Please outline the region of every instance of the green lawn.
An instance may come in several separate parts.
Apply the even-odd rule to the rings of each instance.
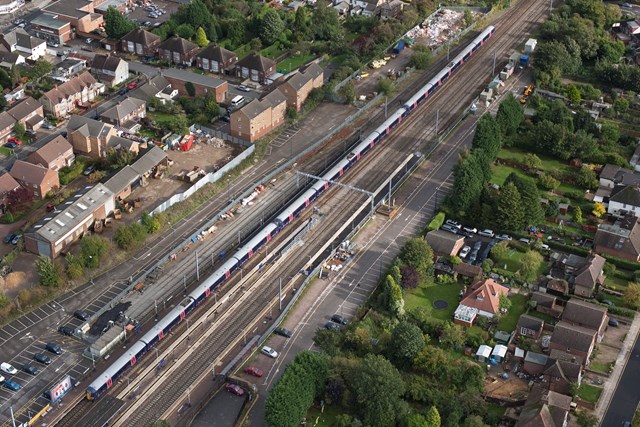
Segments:
[[[277,64],[277,70],[282,73],[288,73],[296,69],[302,65],[312,60],[316,56],[312,54],[308,54],[310,55],[305,55],[291,56]]]
[[[507,177],[513,172],[514,172],[520,176],[526,177],[530,176],[523,171],[519,169],[510,167],[505,165],[492,166],[492,176],[490,182],[498,185],[502,186]],[[562,182],[556,191],[561,193],[565,193],[579,191],[584,191],[577,187]]]
[[[592,362],[590,365],[590,369],[600,372],[609,374],[608,373],[610,372],[611,364],[612,363],[602,363]]]
[[[281,49],[280,50],[279,42],[277,42],[261,50],[260,53],[261,55],[271,59],[274,59],[282,55],[285,51]]]
[[[164,126],[162,125],[173,118],[172,114],[158,112],[154,112],[149,114],[152,118],[152,119],[156,121],[159,127],[163,127]]]
[[[514,161],[523,162],[525,155],[529,152],[513,148],[502,148],[498,154],[498,158],[514,160]],[[538,155],[541,161],[543,170],[548,171],[555,169],[556,170],[568,170],[570,166],[563,162],[554,159],[543,156]]]
[[[532,310],[527,313],[527,314],[531,316],[545,321],[545,323],[550,324],[554,324],[556,321],[551,315],[533,310]]]
[[[510,296],[510,298],[512,305],[507,314],[502,317],[498,323],[498,330],[509,332],[514,331],[519,318],[521,314],[525,313],[525,306],[527,299],[524,295],[518,294]]]
[[[577,395],[584,400],[589,402],[596,403],[598,400],[602,392],[602,388],[584,383],[578,388]]]
[[[524,253],[518,251],[512,248],[505,257],[497,259],[494,265],[499,268],[508,270],[512,272],[515,272],[519,270],[521,265],[521,259]]]
[[[623,291],[628,286],[629,280],[619,277],[615,275],[609,275],[611,276],[607,276],[605,282],[605,286],[609,287],[613,289]]]
[[[425,307],[430,313],[432,317],[444,321],[451,320],[459,301],[458,299],[459,293],[462,289],[462,285],[443,285],[435,284],[427,286],[421,286],[405,293],[405,309],[410,312],[418,307]],[[448,307],[444,309],[434,309],[433,302],[437,300],[444,300],[448,302]]]

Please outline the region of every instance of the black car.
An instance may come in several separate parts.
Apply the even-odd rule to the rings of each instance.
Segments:
[[[66,326],[61,326],[58,328],[58,332],[66,336],[73,336],[74,330],[73,328]]]
[[[22,370],[27,373],[34,376],[38,374],[39,372],[39,370],[37,368],[30,364],[25,364],[24,366],[23,364]]]
[[[292,336],[292,332],[287,329],[280,327],[278,327],[274,329],[274,333],[281,336],[288,338],[289,338]]]
[[[3,240],[4,243],[8,244],[14,239],[17,234],[18,233],[11,233],[6,236],[5,237]]]
[[[74,312],[74,316],[79,319],[83,321],[87,321],[89,318],[90,317],[88,313],[80,310],[78,310]]]
[[[610,326],[614,327],[618,327],[619,325],[619,321],[616,319],[609,319],[608,324]]]
[[[336,330],[340,329],[340,325],[333,322],[327,322],[324,326],[325,329],[330,330]]]
[[[42,353],[36,353],[33,358],[38,362],[43,364],[48,365],[51,363],[51,359],[46,355]]]
[[[336,314],[335,314],[331,317],[331,321],[343,325],[347,325],[348,323],[347,318],[346,320],[343,316]]]
[[[47,350],[58,355],[59,355],[63,352],[62,351],[59,345],[52,343],[47,343],[45,347],[46,349]]]

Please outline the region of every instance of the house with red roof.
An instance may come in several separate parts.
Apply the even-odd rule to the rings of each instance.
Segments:
[[[500,309],[500,295],[506,296],[510,289],[498,283],[491,278],[474,282],[461,301],[454,315],[454,323],[471,327],[476,316],[481,316],[489,318],[493,318]]]

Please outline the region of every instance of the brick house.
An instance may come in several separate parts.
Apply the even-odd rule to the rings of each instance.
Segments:
[[[609,224],[599,224],[594,240],[594,248],[597,253],[602,254],[606,254],[626,259],[637,262],[640,261],[640,228],[637,217],[632,214],[628,214],[616,221],[613,225]]]
[[[236,63],[236,76],[243,79],[249,79],[255,82],[262,82],[269,76],[276,72],[276,62],[256,54],[251,54]]]
[[[300,111],[309,94],[313,89],[321,87],[324,82],[323,70],[317,63],[313,63],[296,73],[281,84],[278,88],[284,95],[287,100],[287,108],[291,108]]]
[[[236,53],[218,46],[213,45],[209,45],[196,54],[196,61],[197,67],[210,72],[220,74],[225,74],[234,68],[238,60]]]
[[[72,115],[67,124],[68,139],[74,148],[74,152],[94,157],[105,157],[108,151],[108,140],[116,135],[116,130],[112,125],[78,115]]]
[[[550,315],[555,318],[559,318],[562,311],[560,307],[556,305],[556,297],[545,293],[537,292],[533,292],[530,300],[536,302],[536,311]]]
[[[548,363],[548,358],[545,354],[538,353],[531,351],[527,351],[523,362],[523,371],[527,373],[532,376],[536,377],[541,374],[544,370]]]
[[[597,332],[597,340],[599,343],[603,339],[608,323],[608,308],[587,302],[576,298],[572,298],[567,302],[562,315],[562,320],[571,324],[588,328]]]
[[[20,184],[8,173],[4,173],[3,175],[0,175],[0,211],[4,213],[7,208],[7,194],[19,188],[20,188]]]
[[[572,324],[563,320],[555,325],[549,346],[550,350],[559,350],[580,357],[584,363],[588,363],[591,354],[595,346],[597,334],[595,330]]]
[[[603,273],[603,267],[605,263],[605,259],[599,255],[593,254],[584,257],[573,254],[568,255],[557,253],[552,253],[551,258],[555,260],[550,274],[557,279],[567,281],[563,286],[569,285],[569,289],[575,294],[583,297],[590,298],[596,293],[605,280]],[[558,290],[559,284],[547,283],[547,289]]]
[[[96,54],[91,65],[91,73],[100,81],[104,83],[109,87],[114,87],[126,81],[129,77],[129,64],[121,58],[111,55]]]
[[[65,117],[80,106],[88,103],[94,100],[104,88],[104,85],[98,83],[88,71],[81,74],[43,94],[40,100],[43,105],[45,112],[59,118]]]
[[[62,44],[67,42],[72,39],[74,35],[71,29],[71,24],[66,21],[58,19],[55,15],[44,13],[33,19],[30,24],[31,26],[31,30],[35,36],[48,42]]]
[[[44,122],[44,112],[42,104],[31,97],[27,97],[12,106],[7,112],[13,117],[15,121],[22,123],[26,129],[38,130]]]
[[[139,28],[138,27],[121,38],[120,42],[120,50],[124,52],[136,54],[142,56],[154,56],[161,42],[160,36]]]
[[[270,132],[285,122],[286,112],[286,99],[279,90],[275,90],[260,100],[255,99],[240,109],[231,113],[230,117],[231,135],[252,142],[257,140]]]
[[[27,161],[30,163],[39,165],[58,172],[63,167],[71,166],[75,162],[75,157],[72,145],[61,135],[58,136],[30,155],[28,156]]]
[[[551,350],[547,363],[543,372],[544,380],[550,390],[569,395],[572,383],[580,386],[583,372],[582,359],[576,356],[557,350]]]
[[[477,315],[489,318],[493,318],[500,308],[500,297],[508,295],[509,288],[497,283],[492,279],[487,279],[474,282],[461,301],[455,313],[463,314],[463,308],[467,308],[477,310]],[[460,324],[464,326],[470,326],[468,320],[459,315],[454,314],[454,323]]]
[[[15,119],[7,112],[0,112],[0,142],[4,143],[9,135],[12,133],[15,123]]]
[[[45,56],[46,50],[46,41],[30,35],[23,28],[17,27],[15,29],[5,34],[0,35],[0,45],[9,52],[14,52],[25,56],[29,60],[34,61]]]
[[[534,385],[529,394],[524,406],[521,411],[517,421],[514,427],[565,427],[567,424],[568,417],[572,400],[571,396],[566,395],[545,389],[540,385]]]
[[[540,338],[541,335],[544,328],[544,320],[526,314],[522,314],[519,319],[516,328],[516,332],[519,336],[523,336],[529,338],[536,339]]]
[[[26,162],[21,160],[17,160],[11,169],[10,173],[13,178],[23,187],[33,191],[34,197],[43,200],[50,191],[54,191],[60,187],[58,173],[45,167]]]
[[[146,117],[146,102],[135,98],[127,98],[117,104],[104,112],[99,116],[104,122],[135,132],[140,126],[138,122],[143,118]]]
[[[177,89],[179,94],[185,96],[190,96],[186,88],[187,83],[191,83],[195,90],[195,97],[204,97],[208,93],[214,94],[217,103],[222,103],[226,98],[228,90],[228,82],[214,77],[193,73],[189,71],[175,68],[168,68],[161,71],[161,75],[170,83],[172,89]]]
[[[149,103],[151,99],[155,98],[160,100],[162,104],[173,101],[178,95],[178,90],[172,87],[171,83],[161,75],[157,75],[145,83],[128,93],[129,98],[134,98],[142,100]]]
[[[457,255],[464,244],[464,237],[438,229],[428,232],[425,238],[427,242],[431,247],[436,255],[444,256]]]
[[[95,12],[94,7],[94,1],[78,0],[59,0],[44,7],[43,11],[59,20],[67,22],[71,25],[72,31],[75,29],[75,33],[79,35],[87,35],[103,26],[104,22],[103,16]]]
[[[189,66],[191,65],[199,49],[198,45],[177,36],[173,36],[158,45],[158,58],[162,61]]]

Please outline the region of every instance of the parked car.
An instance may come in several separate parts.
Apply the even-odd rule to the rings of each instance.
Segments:
[[[8,142],[4,144],[4,147],[11,149],[15,149],[18,145],[16,143],[12,142]]]
[[[221,117],[221,120],[224,122],[229,123],[230,121],[230,117],[229,115],[225,115]]]
[[[609,319],[608,324],[610,326],[614,327],[618,327],[619,325],[619,321],[616,319]]]
[[[63,335],[68,336],[73,336],[74,331],[73,328],[66,326],[61,326],[58,328],[58,332]]]
[[[460,251],[458,256],[461,258],[466,258],[466,256],[470,253],[471,249],[471,247],[469,246],[464,246]]]
[[[17,382],[10,379],[6,379],[3,383],[3,386],[13,391],[19,391],[21,387]]]
[[[446,225],[449,225],[458,229],[458,230],[462,228],[462,225],[458,222],[454,220],[448,219],[445,222]]]
[[[473,227],[463,227],[463,230],[469,233],[477,234],[476,233],[478,232],[477,228]]]
[[[91,38],[86,38],[85,41],[87,44],[91,44],[93,41],[93,39]]]
[[[22,234],[16,234],[11,241],[11,244],[16,245],[17,245],[19,241],[22,237]]]
[[[28,364],[23,365],[22,370],[27,373],[34,376],[38,374],[39,372],[39,370],[35,367],[33,365],[26,363]]]
[[[138,84],[136,81],[134,81],[132,82],[127,85],[127,89],[131,90],[137,88]]]
[[[89,176],[89,175],[97,170],[97,166],[95,164],[91,164],[93,165],[89,165],[83,172],[84,177],[85,176]]]
[[[263,376],[263,372],[261,369],[254,367],[248,367],[244,369],[244,372],[250,375],[257,377],[261,377]]]
[[[275,359],[276,357],[277,359],[278,354],[275,350],[270,347],[266,346],[263,346],[260,352],[267,356]]]
[[[251,89],[248,87],[244,85],[239,85],[237,88],[238,90],[246,92],[251,92]]]
[[[603,304],[609,306],[615,306],[615,302],[614,304],[612,301],[605,299],[600,302]]]
[[[349,321],[342,316],[337,314],[335,314],[331,317],[331,321],[343,325],[347,325]]]
[[[484,229],[480,231],[479,230],[478,235],[488,237],[494,237],[494,233],[492,230],[488,229]]]
[[[9,233],[3,240],[3,242],[7,244],[11,243],[11,242],[17,234],[18,233]]]
[[[281,336],[288,338],[289,338],[292,336],[292,332],[285,328],[281,327],[278,327],[274,329],[274,333]]]
[[[626,2],[623,2],[621,6],[625,8],[631,8],[633,7],[630,3]]]
[[[325,323],[324,328],[328,330],[335,330],[340,329],[340,325],[330,321]]]
[[[61,350],[60,346],[54,343],[49,342],[49,343],[46,344],[45,349],[53,353],[58,355],[62,354],[62,350]]]
[[[78,310],[74,312],[74,317],[78,318],[79,320],[86,321],[88,320],[90,316],[89,315],[87,312],[79,310]]]
[[[46,129],[51,129],[55,127],[51,124],[52,123],[47,122],[44,122],[42,126],[42,127]]]
[[[450,232],[456,234],[458,234],[459,229],[449,224],[445,224],[441,226],[441,228],[442,230]]]
[[[43,364],[48,365],[51,363],[51,359],[46,355],[42,353],[35,353],[33,357],[36,361]]]
[[[550,246],[547,244],[542,244],[541,247],[542,250],[548,251],[550,250]]]
[[[530,244],[530,239],[526,238],[519,238],[518,241],[526,244]]]
[[[512,239],[512,237],[510,235],[506,234],[500,234],[495,236],[496,239],[501,240],[511,241]]]
[[[18,373],[18,370],[10,364],[5,362],[4,362],[0,364],[0,370],[8,374],[14,375]]]
[[[225,386],[226,390],[238,396],[242,396],[245,392],[244,389],[239,386],[235,384],[230,383],[226,383]]]

